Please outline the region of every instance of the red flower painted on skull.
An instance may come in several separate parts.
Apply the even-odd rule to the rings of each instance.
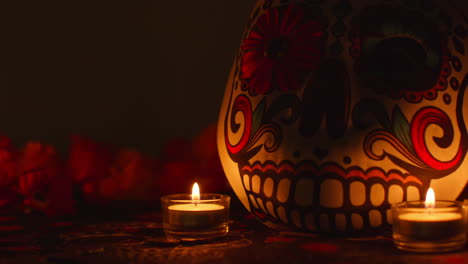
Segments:
[[[243,42],[241,48],[244,52],[241,61],[241,70],[240,79],[245,80],[247,85],[244,87],[249,90],[252,95],[263,94],[270,92],[274,88],[278,88],[282,91],[293,91],[298,89],[307,75],[316,68],[318,63],[321,58],[323,32],[322,27],[318,21],[312,20],[308,21],[305,19],[304,10],[296,5],[291,5],[286,8],[273,8],[268,10],[258,18],[255,25],[247,37]]]

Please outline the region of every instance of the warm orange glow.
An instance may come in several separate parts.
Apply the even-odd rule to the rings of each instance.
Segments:
[[[200,192],[198,184],[195,182],[192,189],[192,200],[194,203],[198,203],[200,200]]]
[[[434,208],[435,206],[435,194],[432,188],[429,188],[428,192],[427,190],[426,198],[425,202],[426,208]]]

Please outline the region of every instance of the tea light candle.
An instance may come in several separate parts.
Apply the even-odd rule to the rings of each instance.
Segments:
[[[191,195],[185,194],[178,194],[165,196],[161,198],[163,215],[163,229],[167,237],[183,240],[199,240],[213,238],[225,235],[228,231],[230,196],[219,194],[200,194],[199,186],[196,182],[193,186]]]
[[[449,251],[459,249],[464,246],[466,240],[465,227],[465,220],[462,211],[461,203],[454,201],[436,201],[432,188],[430,188],[427,193],[425,202],[415,201],[417,202],[403,202],[392,207],[393,229],[393,236],[396,246],[400,249],[411,251],[426,252],[432,252]]]
[[[198,183],[194,183],[192,190],[192,200],[190,203],[180,204],[176,204],[168,206],[168,223],[172,225],[184,227],[202,228],[208,226],[216,225],[224,218],[222,217],[224,206],[218,204],[210,203],[200,203],[200,195]]]
[[[465,199],[463,202],[463,209],[465,220],[465,225],[466,233],[467,241],[468,239],[468,199]]]

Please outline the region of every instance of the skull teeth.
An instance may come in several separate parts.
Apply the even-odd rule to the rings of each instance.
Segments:
[[[371,227],[378,227],[382,225],[382,215],[379,210],[374,209],[369,211],[369,222]]]
[[[406,200],[409,201],[420,200],[420,193],[418,189],[414,186],[409,186],[407,189],[407,193]]]
[[[289,179],[285,178],[279,181],[278,186],[277,196],[277,200],[282,203],[286,203],[288,201],[290,190],[291,185],[291,181]]]
[[[321,183],[320,190],[320,205],[326,208],[339,208],[343,206],[344,204],[344,200],[343,185],[339,180],[335,179],[326,179]]]
[[[263,184],[263,191],[264,195],[268,198],[272,196],[273,192],[274,184],[274,182],[272,178],[268,177],[269,178],[266,178]]]
[[[349,197],[351,205],[356,206],[361,206],[365,203],[366,199],[366,197],[365,186],[363,182],[357,181],[355,181],[351,183],[349,188],[350,190],[349,194],[350,193]]]
[[[314,182],[312,179],[308,178],[303,178],[298,180],[296,184],[295,195],[294,199],[296,203],[300,206],[306,207],[308,206],[312,206],[314,202]]]
[[[403,201],[404,196],[403,198],[404,193],[402,187],[398,185],[391,185],[388,189],[388,203],[391,204],[395,204],[400,202]]]
[[[251,175],[243,174],[244,187],[248,192],[250,201],[254,208],[282,222],[292,224],[298,228],[316,231],[318,226],[321,230],[336,231],[344,231],[348,229],[357,230],[363,229],[367,223],[371,227],[376,228],[386,223],[391,223],[391,213],[389,209],[390,205],[405,200],[420,200],[420,189],[413,185],[406,186],[402,183],[387,184],[383,179],[378,179],[368,188],[361,179],[341,179],[329,178],[318,180],[308,177],[300,178],[293,182],[288,178],[274,179],[270,177],[263,178],[258,175]],[[291,201],[295,207],[291,208]]]
[[[351,215],[351,223],[354,229],[356,230],[360,230],[362,229],[364,224],[363,219],[363,218],[360,214],[354,213],[352,214]]]
[[[260,176],[256,175],[254,175],[251,180],[252,193],[253,192],[257,194],[261,193],[260,192],[261,186],[261,180]]]
[[[377,207],[381,205],[384,201],[385,194],[385,190],[382,184],[378,183],[377,184],[373,184],[370,189],[370,201],[373,206]]]

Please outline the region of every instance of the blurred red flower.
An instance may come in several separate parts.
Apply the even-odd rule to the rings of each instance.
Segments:
[[[121,149],[116,155],[115,160],[110,169],[110,173],[109,177],[103,179],[100,187],[100,191],[103,196],[116,200],[138,200],[142,201],[147,200],[152,200],[153,196],[155,179],[155,170],[156,164],[154,160],[145,156],[141,153],[135,150],[129,149]]]
[[[189,139],[182,137],[175,137],[168,140],[162,145],[161,149],[160,154],[162,161],[173,161],[178,160],[182,161],[192,159],[191,141]]]
[[[210,124],[206,127],[193,139],[192,144],[193,159],[199,170],[198,181],[201,187],[207,192],[220,192],[224,193],[229,192],[230,186],[224,173],[224,170],[221,163],[217,146],[217,123],[215,122]]]
[[[297,5],[291,4],[286,8],[282,7],[269,9],[257,19],[256,23],[245,40],[242,42],[241,48],[244,52],[241,59],[241,71],[240,78],[246,81],[246,87],[252,95],[263,94],[270,92],[274,88],[278,88],[282,91],[294,91],[298,89],[308,74],[317,67],[321,57],[323,42],[323,29],[319,22],[306,20],[304,16],[304,9]]]
[[[15,188],[17,181],[17,156],[18,154],[11,143],[10,139],[4,136],[0,135],[0,208],[8,205],[17,197]]]
[[[200,191],[205,193],[210,192],[219,192],[224,193],[230,190],[228,182],[224,174],[218,154],[216,139],[217,127],[216,123],[212,123],[201,131],[192,141],[180,139],[169,140],[163,147],[161,154],[161,159],[162,163],[159,170],[159,176],[157,180],[157,184],[160,195],[179,193],[186,193],[190,192],[194,182],[198,182],[200,186]]]
[[[69,173],[81,192],[82,199],[88,203],[101,204],[105,204],[117,200],[149,200],[153,199],[153,191],[155,179],[155,161],[145,156],[141,153],[135,150],[128,149],[116,150],[113,146],[98,143],[86,138],[75,135],[71,137],[71,144],[68,165],[68,169]]]
[[[55,150],[52,146],[43,144],[36,142],[28,142],[25,146],[19,156],[18,163],[18,192],[24,196],[24,205],[28,208],[42,212],[49,216],[65,215],[74,213],[74,203],[72,197],[72,186],[71,179],[64,173],[61,162]]]
[[[66,163],[60,159],[54,147],[40,142],[28,142],[23,149],[18,151],[14,149],[9,139],[0,135],[0,207],[5,207],[15,201],[12,208],[16,211],[17,205],[24,207],[26,213],[38,210],[48,216],[58,216],[75,214],[75,198],[85,201],[88,206],[92,204],[101,205],[120,200],[127,200],[158,202],[161,195],[185,192],[189,192],[195,180],[200,183],[202,192],[229,192],[229,186],[221,165],[218,154],[216,140],[217,125],[213,122],[192,140],[181,138],[173,138],[163,145],[160,159],[154,159],[147,156],[138,151],[130,149],[120,149],[76,135],[71,136],[71,142],[69,156]]]
[[[110,145],[102,144],[78,135],[71,135],[71,141],[68,165],[68,170],[74,182],[80,184],[84,184],[88,181],[106,177],[109,173],[109,169],[115,157],[115,150]]]

